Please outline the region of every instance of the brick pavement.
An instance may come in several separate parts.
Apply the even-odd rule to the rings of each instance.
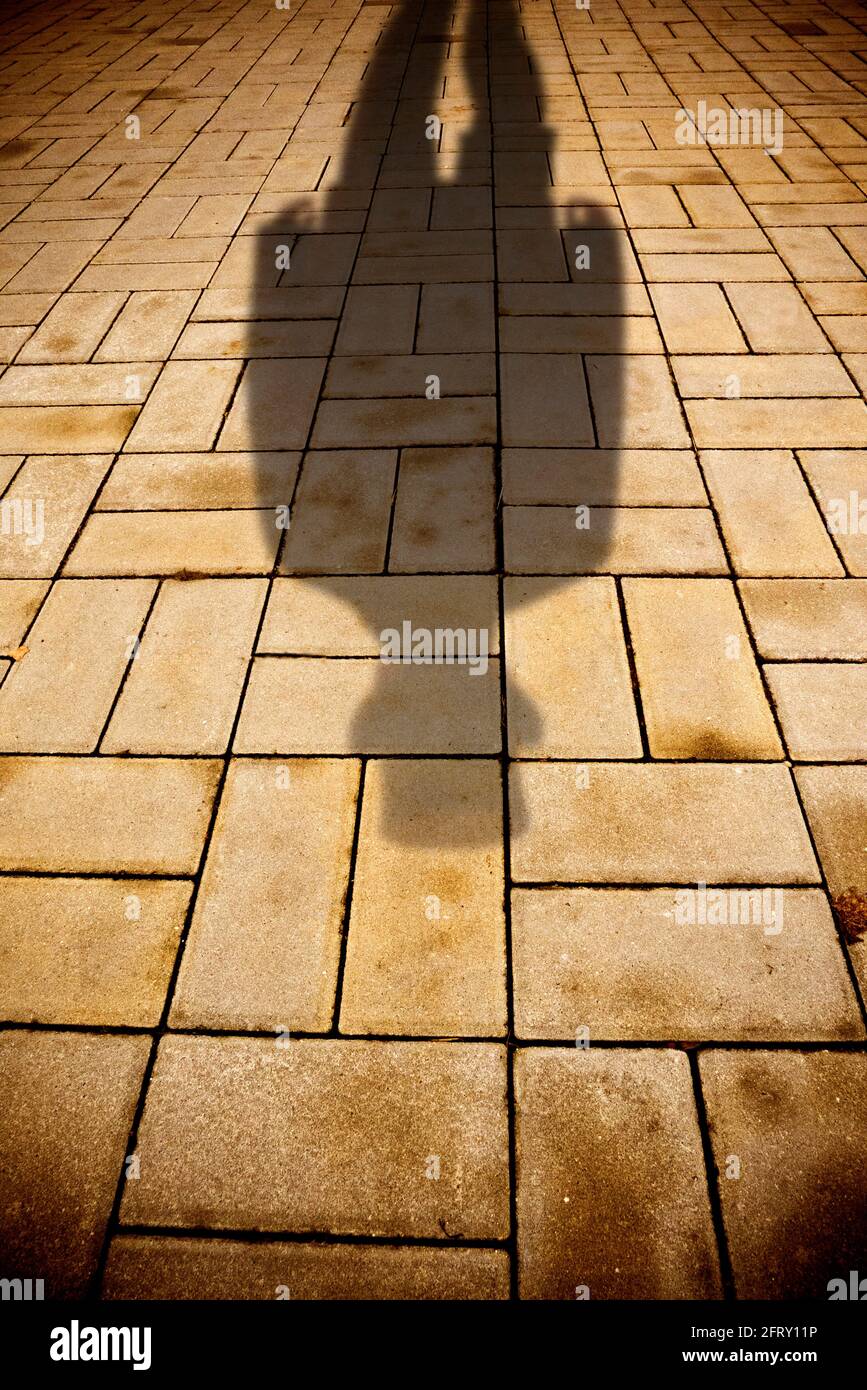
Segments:
[[[537,0],[291,0],[149,0],[127,7],[82,0],[57,10],[24,2],[3,15],[0,117],[0,897],[2,1274],[45,1278],[49,1297],[813,1298],[865,1260],[867,756],[867,11],[860,5]],[[467,634],[464,663],[380,662],[386,629],[404,644],[406,622],[419,656],[440,632]],[[731,112],[758,114],[732,138]]]

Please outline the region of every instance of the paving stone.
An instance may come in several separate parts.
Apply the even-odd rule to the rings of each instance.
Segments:
[[[431,1036],[488,1036],[506,1033],[505,930],[503,914],[502,791],[499,768],[492,761],[401,761],[393,763],[373,760],[367,768],[353,891],[340,1022],[343,1032]]]
[[[623,357],[589,357],[587,364],[588,378],[598,434],[598,442],[602,447],[671,448],[689,447],[690,441],[683,419],[683,413],[672,385],[667,364],[660,358],[643,356]],[[554,442],[585,443],[581,439]],[[507,442],[544,442],[520,440]]]
[[[412,353],[417,314],[419,293],[417,285],[399,285],[377,286],[357,285],[349,289],[335,348],[336,356],[377,352]]]
[[[160,1021],[182,927],[188,925],[171,1023],[222,1036],[167,1039],[170,1049],[262,1048],[268,1068],[246,1056],[231,1102],[157,1078],[161,1174],[141,1220],[183,1223],[176,1233],[109,1232],[108,1292],[276,1296],[468,1296],[561,1293],[573,1299],[586,1253],[592,1295],[720,1296],[693,1093],[682,1054],[645,1043],[810,1047],[864,1042],[854,991],[867,998],[867,798],[862,746],[867,468],[867,161],[858,24],[716,13],[626,7],[569,20],[544,8],[418,18],[373,0],[358,23],[296,9],[252,31],[246,10],[167,24],[158,5],[138,11],[136,43],[94,11],[0,25],[8,72],[0,133],[0,784],[0,935],[12,933],[6,990],[25,1027],[152,1030]],[[518,1176],[543,1215],[512,1230],[502,1046],[486,1112],[449,1068],[505,1038],[503,864],[513,876],[514,1032],[536,1043],[573,1042],[576,1009],[603,1023],[593,1067],[680,1067],[677,1084],[589,1086],[586,1101]],[[657,904],[704,882],[786,895],[785,930],[678,925]],[[709,107],[781,105],[785,147],[677,145],[676,108],[703,98]],[[382,632],[487,632],[487,668],[381,669]],[[385,1063],[420,1052],[435,1035],[449,1099],[438,1148],[413,1115],[435,1110],[444,1091],[426,1062],[407,1070],[395,1109]],[[331,1071],[313,1086],[276,1043],[282,1025],[324,1038]],[[483,1199],[467,1195],[462,1132],[491,1154]],[[351,1047],[378,1075],[334,1107]],[[594,1170],[574,1207],[559,1174],[590,1157]],[[497,762],[504,740],[514,762],[506,825]],[[805,1226],[808,1251],[769,1259],[803,1269],[825,1249]],[[123,1162],[119,1151],[92,1237],[95,1251]],[[631,1098],[610,1107],[613,1149],[597,1119],[607,1093]],[[141,114],[141,140],[124,139],[122,112]],[[753,1226],[756,1270],[774,1229]],[[115,921],[140,884],[143,916]],[[562,1053],[542,1045],[530,1065],[547,1069]],[[424,138],[430,111],[443,121],[437,141]],[[846,1201],[824,1223],[852,1222]]]
[[[94,360],[103,362],[136,360],[140,358],[160,361],[170,353],[197,300],[197,293],[193,289],[137,290],[130,294],[123,309],[96,351]],[[117,292],[104,291],[97,294],[89,294],[86,299],[118,297]]]
[[[49,398],[56,406],[101,404],[110,405],[144,397],[153,384],[159,368],[142,362],[126,362],[120,366],[100,364],[9,367],[0,380],[0,406],[35,406]]]
[[[17,647],[37,612],[49,586],[47,581],[33,580],[0,580],[0,650]]]
[[[740,322],[746,333],[751,349],[755,352],[801,353],[829,351],[825,336],[804,303],[795,286],[786,284],[778,285],[765,284],[761,285],[727,284],[726,291]],[[784,442],[778,438],[776,444]]]
[[[867,441],[867,406],[861,401],[823,399],[759,401],[729,399],[686,402],[684,406],[697,444],[700,448],[721,449],[728,447],[773,449],[779,446],[806,448],[827,443],[836,446],[863,446]]]
[[[263,1039],[167,1037],[161,1043],[139,1132],[141,1179],[126,1186],[120,1216],[125,1223],[349,1234],[422,1236],[439,1240],[460,1234],[466,1239],[504,1239],[509,1227],[505,1049],[494,1044],[431,1042],[385,1044],[347,1040],[295,1040],[282,1049]]]
[[[217,754],[226,751],[268,586],[264,580],[202,579],[164,582],[134,656],[129,673],[100,748],[105,753]]]
[[[867,854],[865,836],[867,829],[867,769],[860,766],[827,766],[795,768],[795,776],[818,852],[832,894],[840,894],[850,889],[867,896]]]
[[[512,895],[512,932],[516,1030],[520,1039],[575,1039],[585,1028],[592,1043],[621,1040],[818,1041],[863,1040],[864,1028],[827,901],[822,891],[796,888],[721,890],[693,888],[688,890],[591,888],[515,890]],[[702,915],[720,920],[701,922]]]
[[[110,291],[87,294],[66,294],[61,297],[33,335],[28,340],[16,359],[21,363],[86,362],[97,347],[126,300],[123,293]],[[123,360],[135,360],[136,354],[125,354]]]
[[[239,760],[231,764],[224,789],[181,968],[171,1014],[172,1027],[328,1030],[334,1006],[345,896],[348,882],[359,771],[356,761],[299,760],[288,763]]]
[[[156,589],[151,581],[121,580],[60,581],[53,586],[28,637],[26,658],[16,663],[0,692],[0,747],[3,751],[88,753],[95,749]]]
[[[509,1257],[505,1251],[485,1248],[311,1243],[278,1241],[247,1243],[229,1239],[163,1238],[156,1236],[119,1236],[112,1241],[103,1287],[104,1298],[125,1300],[145,1298],[175,1301],[186,1299],[270,1299],[286,1297],[309,1300],[506,1299],[509,1294]]]
[[[785,356],[768,354],[760,356],[704,356],[672,357],[671,364],[682,398],[725,397],[731,395],[733,385],[740,396],[757,398],[815,396],[831,397],[857,394],[851,379],[837,358],[818,354]]]
[[[797,761],[859,761],[867,756],[867,666],[855,663],[802,663],[767,664],[764,669],[778,712],[790,755]]]
[[[423,394],[432,377],[436,377],[442,397],[466,396],[470,397],[493,393],[496,385],[496,362],[493,354],[448,354],[430,355],[391,354],[334,358],[328,369],[323,394],[324,398],[367,398],[375,392],[379,398],[400,397],[413,398]],[[855,389],[846,377],[850,390]],[[0,399],[3,383],[0,379]]]
[[[300,460],[299,452],[247,452],[234,453],[166,453],[121,455],[116,461],[95,504],[97,510],[182,510],[248,508],[288,506],[292,498]]]
[[[578,528],[575,507],[505,507],[504,512],[504,545],[507,572],[519,574],[633,573],[676,572],[696,574],[725,574],[727,565],[710,509],[599,507],[590,509],[587,526]]]
[[[476,675],[468,664],[394,665],[377,659],[335,661],[311,658],[257,658],[253,666],[234,743],[235,753],[332,754],[481,754],[498,752],[501,743],[498,659],[485,660],[481,636],[477,637]]]
[[[115,1196],[151,1038],[55,1032],[5,1031],[0,1036],[3,1124],[0,1128],[0,1147],[3,1195],[1,1224],[4,1277],[44,1278],[46,1298],[82,1298],[96,1272],[103,1236]]]
[[[310,452],[305,456],[280,566],[281,571],[307,573],[374,572],[382,569],[385,561],[397,458],[395,451],[354,451]],[[352,525],[347,528],[346,517],[352,516]]]
[[[333,341],[335,324],[329,320],[311,321],[291,320],[242,325],[235,323],[191,323],[186,326],[172,353],[173,359],[238,358],[288,358],[321,357],[329,352]]]
[[[190,882],[149,879],[82,879],[3,876],[0,880],[0,959],[2,963],[1,1013],[9,1021],[70,1025],[155,1027],[159,1022],[192,889]]]
[[[718,1181],[736,1294],[740,1298],[782,1299],[805,1298],[828,1300],[830,1279],[849,1279],[849,1270],[858,1268],[866,1233],[860,1176],[864,1166],[867,1128],[867,1079],[860,1054],[821,1052],[735,1052],[722,1049],[700,1054],[699,1065],[715,1160],[722,1174],[732,1154],[739,1158],[740,1178]]]
[[[171,362],[166,365],[144,408],[127,443],[130,451],[183,450],[207,449],[212,445],[228,402],[234,390],[239,371],[238,364],[231,362]]]
[[[651,755],[662,758],[776,759],[784,756],[732,584],[724,579],[625,579],[623,589]]]
[[[499,620],[497,586],[494,576],[450,575],[426,576],[372,576],[328,577],[327,584],[311,578],[278,578],[272,587],[258,645],[258,652],[329,656],[379,656],[382,646],[380,633],[387,628],[400,630],[405,619],[434,632],[437,628],[488,630],[489,652],[497,653]]]
[[[0,575],[11,578],[52,577],[59,567],[111,462],[111,455],[79,455],[74,457],[45,456],[28,458],[2,499],[4,510],[3,534],[0,538]]]
[[[719,286],[714,284],[661,283],[652,285],[649,290],[659,319],[666,346],[671,352],[702,352],[711,343],[717,351],[735,353],[746,352],[747,348],[740,329]]]
[[[506,580],[504,592],[506,630],[508,723],[511,756],[525,758],[574,757],[640,757],[642,749],[614,581],[609,578],[576,579],[553,590],[548,579]]]
[[[867,581],[849,580],[843,582],[805,579],[793,580],[754,579],[739,581],[739,589],[760,656],[780,660],[815,659],[852,661],[867,659]]]
[[[246,367],[220,435],[218,447],[223,450],[303,448],[306,444],[326,363],[322,357],[306,357],[288,362],[280,358],[250,362]],[[207,441],[189,443],[190,448],[208,447]]]
[[[720,1282],[703,1156],[688,1061],[684,1053],[664,1050],[588,1050],[572,1048],[519,1051],[516,1069],[518,1258],[520,1297],[534,1299],[575,1299],[577,1290],[588,1290],[590,1298],[719,1298]]]
[[[131,575],[200,576],[207,573],[228,574],[270,573],[282,533],[276,526],[274,511],[219,511],[163,512],[155,510],[135,513],[96,513],[88,519],[63,572],[68,576]]]
[[[771,240],[791,272],[800,279],[811,280],[856,281],[862,278],[860,271],[828,228],[793,227],[789,228],[774,228],[769,233]]]
[[[502,455],[503,497],[507,504],[545,504],[571,506],[585,505],[650,507],[655,506],[706,506],[707,497],[693,453],[689,450],[503,449]]]
[[[806,450],[799,455],[806,474],[814,490],[823,515],[850,573],[857,576],[867,576],[867,531],[865,527],[863,502],[867,493],[867,452],[856,450]]]
[[[317,411],[311,442],[314,448],[338,450],[360,445],[373,447],[415,445],[488,444],[496,439],[496,410],[493,396],[443,397],[439,399],[424,399],[424,382],[420,382],[419,401],[407,399],[328,400]],[[292,443],[282,436],[281,443]]]
[[[495,347],[494,304],[493,287],[486,284],[427,284],[421,286],[416,334],[416,350],[420,352],[480,352],[493,351]],[[437,189],[436,193],[444,193],[445,189]]]
[[[764,576],[827,576],[842,575],[843,570],[821,516],[812,499],[792,453],[782,450],[769,450],[759,455],[760,468],[756,466],[757,456],[754,450],[712,450],[701,453],[701,464],[737,574]]]
[[[195,871],[201,853],[220,765],[204,759],[186,761],[165,759],[146,761],[63,757],[7,757],[0,762],[0,868],[11,871],[160,873],[181,874]]]
[[[565,445],[588,446],[595,442],[586,386],[580,361],[557,354],[529,354],[507,353],[501,357],[503,440],[507,446],[556,446]]]
[[[781,766],[721,764],[549,764],[520,763],[511,768],[512,870],[517,881],[630,882],[814,883],[819,877],[788,770]]]
[[[393,572],[473,570],[491,570],[495,560],[494,512],[495,508],[493,457],[489,449],[406,449],[401,452],[388,566]]]
[[[527,317],[502,319],[500,327],[500,345],[503,353],[557,353],[573,355],[580,353],[662,353],[664,349],[658,330],[650,319],[637,317],[583,317],[576,320],[565,317]]]
[[[4,448],[11,452],[88,454],[116,450],[121,447],[136,418],[138,407],[129,405],[104,407],[100,406],[41,406],[10,406],[0,409],[0,428]]]

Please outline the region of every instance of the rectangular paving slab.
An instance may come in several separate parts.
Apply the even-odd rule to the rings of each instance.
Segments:
[[[701,1143],[688,1060],[684,1052],[669,1050],[613,1050],[574,1048],[519,1051],[516,1068],[518,1262],[521,1297],[535,1299],[664,1298],[719,1298],[720,1282]]]
[[[503,1240],[509,1227],[505,1049],[489,1043],[381,1043],[344,1040],[274,1040],[169,1036],[162,1041],[139,1132],[140,1179],[125,1188],[121,1213],[124,1223],[217,1228]]]
[[[150,1044],[149,1036],[116,1036],[61,1032],[4,1031],[0,1036],[0,1106],[4,1118],[0,1131],[0,1262],[3,1277],[44,1279],[46,1299],[83,1298],[95,1274],[103,1237],[117,1190]]]
[[[867,1228],[863,1198],[863,1174],[867,1151],[867,1077],[860,1052],[739,1052],[720,1049],[701,1054],[699,1064],[737,1297],[759,1299],[829,1299],[832,1280],[842,1279],[848,1291],[850,1270],[862,1268]]]

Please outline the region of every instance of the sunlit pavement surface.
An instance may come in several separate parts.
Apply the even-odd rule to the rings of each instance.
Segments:
[[[4,10],[0,116],[0,754],[0,1275],[45,1279],[46,1297],[171,1298],[827,1298],[828,1281],[867,1267],[865,1019],[867,863],[867,11],[860,5],[506,1],[85,3]]]

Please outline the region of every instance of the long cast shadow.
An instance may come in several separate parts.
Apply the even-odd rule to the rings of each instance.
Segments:
[[[251,362],[241,383],[254,450],[304,450],[276,572],[301,576],[346,602],[347,574],[520,573],[540,578],[506,589],[509,609],[543,602],[570,574],[606,572],[611,512],[595,504],[578,520],[581,504],[617,501],[619,373],[607,373],[604,424],[599,439],[587,395],[581,348],[621,353],[622,274],[614,214],[587,189],[553,184],[551,154],[593,151],[586,114],[568,73],[558,92],[558,60],[546,80],[538,68],[549,52],[563,54],[552,9],[534,57],[518,0],[463,4],[408,0],[392,7],[364,6],[362,40],[345,42],[340,52],[357,60],[360,74],[340,153],[331,158],[315,194],[292,194],[258,234],[248,358],[261,356],[260,322],[275,318],[274,288],[311,292],[329,314],[353,301],[361,336],[342,334],[327,364],[311,324],[310,356]],[[454,666],[446,677],[470,682],[442,704],[442,667],[431,683],[432,666],[378,664],[377,679],[353,716],[350,748],[360,754],[498,754],[490,736],[491,699],[479,721],[488,730],[473,747],[477,678]],[[462,801],[446,823],[407,819],[399,788],[385,761],[381,828],[387,839],[414,845],[438,836],[451,847],[485,842],[491,834]],[[414,340],[398,343],[390,320],[364,322],[363,299],[369,285],[392,286],[398,311],[402,295],[422,295]],[[422,411],[453,410],[470,373],[488,373],[462,422],[443,412],[442,438],[393,385],[382,386],[386,374],[404,371]],[[521,747],[540,744],[545,715],[515,681],[509,681],[508,728],[520,731]],[[390,496],[374,544],[334,546],[385,493]],[[274,477],[271,468],[262,473],[262,516],[273,543]],[[394,732],[406,720],[407,678],[413,681],[412,740],[396,748]],[[471,538],[485,516],[477,554],[454,557],[455,529]],[[290,160],[317,148],[314,123],[287,147]],[[385,605],[380,628],[397,629],[419,615]],[[443,377],[440,401],[424,400],[432,374]],[[428,513],[414,515],[408,494],[420,487]],[[437,312],[442,320],[434,351],[425,350]],[[523,806],[512,798],[512,829],[521,829]],[[496,371],[493,330],[498,308],[501,350]],[[496,269],[479,269],[497,238]],[[491,275],[498,306],[484,307]],[[335,76],[334,102],[346,86],[342,74]],[[512,514],[503,551],[503,512]],[[317,97],[333,99],[327,80]],[[450,352],[457,370],[442,373]],[[499,740],[499,696],[493,695]],[[526,14],[538,26],[538,6]],[[545,120],[553,108],[559,127]]]

